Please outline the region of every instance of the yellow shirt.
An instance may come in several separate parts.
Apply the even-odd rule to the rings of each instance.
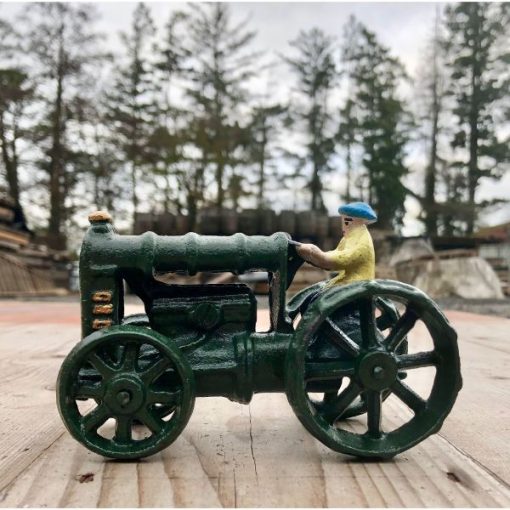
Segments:
[[[375,256],[372,239],[370,233],[365,225],[361,225],[348,232],[341,240],[336,249],[326,252],[326,256],[334,263],[334,269],[340,273],[326,284],[326,288],[334,285],[351,283],[357,281],[375,279]]]

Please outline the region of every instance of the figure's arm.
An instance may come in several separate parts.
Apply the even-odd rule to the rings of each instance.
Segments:
[[[333,270],[337,269],[337,265],[332,257],[328,255],[331,252],[324,252],[316,246],[312,244],[300,244],[302,245],[295,247],[301,257],[308,262],[317,267],[327,270]]]
[[[324,252],[316,246],[312,244],[304,244],[297,248],[299,254],[306,260],[312,264],[327,270],[340,270],[348,267],[356,263],[359,259],[363,258],[367,248],[366,237],[363,231],[351,233],[348,245],[343,248]]]

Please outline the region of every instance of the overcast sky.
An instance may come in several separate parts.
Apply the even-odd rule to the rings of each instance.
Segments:
[[[399,57],[411,76],[416,76],[416,72],[424,63],[423,51],[428,37],[431,33],[437,6],[444,9],[445,3],[360,3],[274,3],[230,2],[234,19],[239,20],[249,17],[249,27],[258,32],[253,46],[265,51],[267,56],[276,58],[278,53],[289,53],[288,42],[297,36],[298,31],[316,26],[341,40],[343,26],[352,13],[370,29],[376,32],[381,42],[390,48],[393,54]],[[97,27],[108,34],[109,43],[113,51],[120,48],[118,32],[129,28],[132,12],[137,4],[130,2],[97,2],[97,6],[101,16]],[[486,181],[480,187],[478,199],[493,197],[510,197],[510,174],[498,183]],[[158,25],[162,27],[168,19],[171,10],[184,7],[185,3],[169,2],[147,2]],[[288,82],[291,78],[285,65],[279,65],[273,74],[274,93],[279,96],[282,90],[288,90]],[[415,219],[418,209],[417,204],[408,198],[405,234],[417,234],[422,227]],[[485,223],[491,224],[510,220],[510,205],[487,216]],[[0,3],[0,16],[12,19],[22,6],[18,3]],[[333,193],[326,200],[330,214],[335,213],[338,202]],[[418,156],[411,153],[409,164],[415,168],[421,166]],[[339,177],[338,185],[332,187],[342,191],[343,179]]]

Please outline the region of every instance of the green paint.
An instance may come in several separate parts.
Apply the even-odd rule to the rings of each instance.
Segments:
[[[390,457],[416,444],[438,430],[452,406],[461,386],[460,367],[455,333],[435,304],[423,293],[407,285],[390,281],[367,281],[329,288],[308,308],[295,330],[292,322],[309,290],[297,294],[285,308],[285,293],[302,261],[284,233],[267,236],[246,236],[239,234],[228,237],[201,236],[191,233],[184,236],[158,236],[151,232],[138,236],[118,236],[108,219],[96,216],[83,242],[80,265],[83,340],[76,345],[63,363],[57,385],[57,398],[60,414],[70,433],[90,450],[111,458],[139,458],[158,452],[177,438],[191,416],[195,397],[222,396],[238,402],[249,403],[254,393],[285,392],[297,417],[316,438],[338,452],[367,457]],[[271,273],[270,294],[271,329],[265,333],[254,332],[257,312],[255,296],[243,285],[168,286],[154,280],[155,271],[232,271],[238,273],[254,269],[267,270]],[[414,410],[414,417],[400,429],[387,433],[380,429],[382,403],[392,392]],[[407,370],[430,365],[437,369],[431,395],[424,401],[403,382]],[[419,317],[426,325],[435,344],[431,353],[407,354],[407,334]],[[123,317],[123,281],[127,282],[145,303],[146,315]],[[368,431],[357,434],[341,430],[342,419],[367,413]],[[110,418],[115,419],[114,437],[105,437],[100,427]],[[80,400],[97,403],[93,412],[79,411]],[[106,309],[93,307],[98,304],[112,304],[111,313],[98,313]],[[351,380],[347,388],[337,393],[345,376]],[[403,315],[398,314],[394,301],[406,306]],[[315,401],[309,393],[324,393],[322,401]],[[146,438],[136,436],[145,429]]]

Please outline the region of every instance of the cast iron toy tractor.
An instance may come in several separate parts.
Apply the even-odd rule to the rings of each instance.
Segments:
[[[285,392],[297,417],[310,433],[333,450],[354,456],[387,458],[404,451],[438,431],[452,407],[461,387],[460,364],[455,331],[432,300],[416,288],[390,280],[366,281],[327,289],[301,314],[302,304],[315,285],[299,293],[286,305],[286,291],[302,262],[287,234],[279,232],[269,236],[201,236],[191,232],[183,236],[159,236],[151,232],[136,236],[117,235],[107,214],[100,212],[90,215],[91,225],[83,242],[80,259],[82,338],[62,363],[57,385],[57,400],[60,414],[69,432],[87,448],[107,457],[129,459],[151,455],[170,445],[184,429],[192,413],[196,397],[219,396],[247,404],[255,393]],[[252,270],[266,270],[270,276],[269,308],[270,330],[256,333],[257,300],[246,284],[171,285],[160,282],[154,275],[166,272],[230,271],[237,274]],[[407,421],[391,430],[382,418],[390,395],[404,403],[409,411]],[[408,372],[432,366],[433,379],[428,397],[422,396],[404,380]],[[124,281],[144,302],[146,314],[124,317]],[[423,352],[412,352],[413,335],[407,336],[419,320],[429,333],[431,347]]]

